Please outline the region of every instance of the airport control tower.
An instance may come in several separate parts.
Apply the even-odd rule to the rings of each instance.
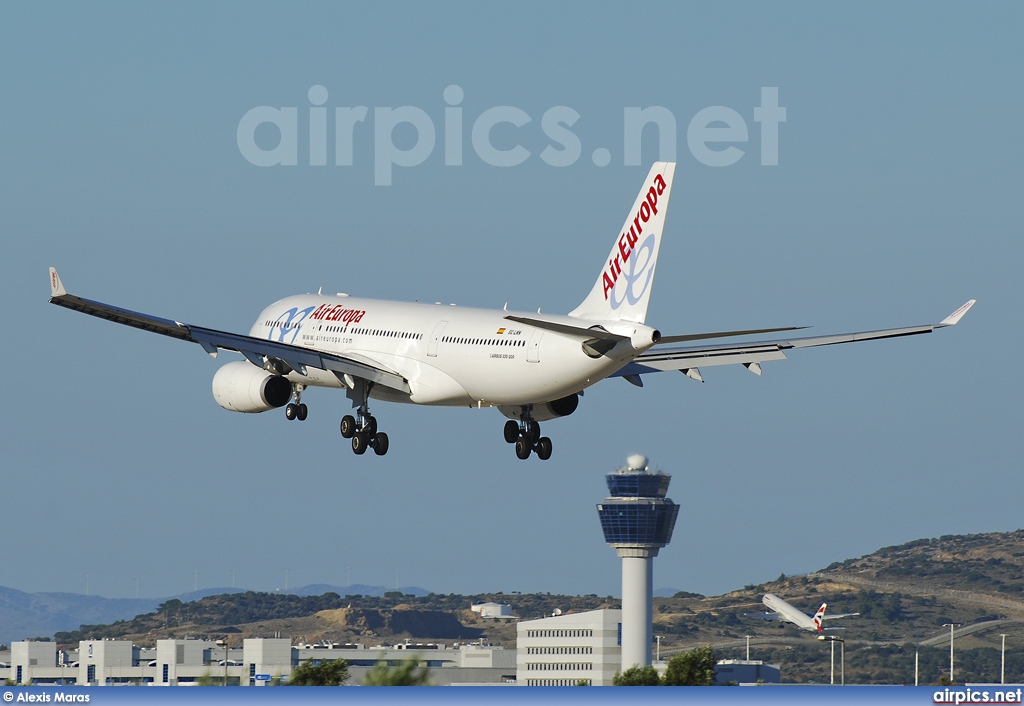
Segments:
[[[669,474],[648,471],[648,459],[636,453],[627,459],[627,466],[606,475],[610,496],[597,507],[606,542],[615,548],[622,561],[622,621],[621,636],[622,672],[635,665],[650,666],[653,637],[652,624],[653,559],[671,539],[679,507],[665,496],[671,479]]]

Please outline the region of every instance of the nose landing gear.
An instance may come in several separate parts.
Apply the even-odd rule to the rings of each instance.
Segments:
[[[519,422],[512,420],[506,422],[503,430],[505,442],[515,445],[516,456],[522,460],[528,459],[532,452],[536,451],[538,457],[542,460],[548,460],[552,452],[552,443],[550,438],[541,436],[540,424],[533,419],[528,408],[523,413]]]

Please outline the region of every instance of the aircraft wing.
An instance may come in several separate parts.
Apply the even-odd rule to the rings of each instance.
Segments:
[[[406,393],[412,392],[407,380],[393,371],[369,363],[288,344],[190,325],[121,308],[68,294],[55,269],[50,267],[51,294],[50,303],[118,323],[198,344],[214,358],[220,349],[238,352],[256,366],[278,374],[286,374],[292,370],[304,374],[307,367],[330,371],[340,378],[347,375],[364,379]]]
[[[770,622],[780,620],[783,618],[777,613],[773,612],[759,612],[757,613],[743,613],[744,617],[755,618]]]
[[[661,342],[615,373],[611,377],[635,376],[650,373],[677,369],[692,378],[702,381],[698,368],[734,364],[742,364],[757,375],[761,374],[759,362],[786,359],[786,350],[922,334],[956,324],[976,302],[972,299],[937,324],[810,337],[804,337],[734,344],[719,344],[668,348]],[[662,340],[677,340],[682,337],[672,336]]]

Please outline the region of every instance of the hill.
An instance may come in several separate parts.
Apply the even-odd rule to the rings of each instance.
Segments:
[[[664,605],[655,618],[657,629],[674,630],[680,637],[669,645],[683,647],[712,643],[721,657],[744,658],[746,650],[746,635],[751,635],[751,657],[781,664],[785,680],[828,682],[829,645],[817,642],[817,636],[789,626],[754,624],[742,614],[761,611],[760,599],[764,592],[775,593],[808,612],[827,601],[830,613],[861,612],[860,616],[841,621],[847,630],[835,634],[845,639],[847,680],[858,683],[913,683],[915,651],[919,653],[920,683],[935,683],[942,673],[948,673],[949,633],[945,623],[961,623],[955,634],[956,681],[999,681],[1001,634],[1007,634],[1007,680],[1024,681],[1024,597],[1024,531],[941,537],[884,548],[866,556],[832,564],[822,571],[801,577],[787,577],[710,599],[685,602],[685,608],[694,612],[689,620],[682,619],[672,605]]]
[[[82,625],[103,626],[157,611],[160,605],[170,599],[189,604],[209,596],[245,593],[245,589],[227,588],[208,588],[163,598],[110,599],[99,596],[70,593],[30,593],[0,586],[0,643],[5,644],[18,640],[52,636],[59,632],[77,631]],[[371,596],[382,596],[389,590],[385,587],[359,584],[343,587],[319,584],[288,590],[285,595],[308,596],[333,591],[343,595],[347,593]],[[419,596],[426,595],[427,591],[418,587],[406,587],[399,590],[403,593]]]

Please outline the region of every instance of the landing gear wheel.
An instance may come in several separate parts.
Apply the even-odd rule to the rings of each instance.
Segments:
[[[388,435],[383,432],[379,432],[374,435],[371,445],[378,456],[382,456],[387,453],[389,446],[389,442]]]
[[[536,450],[538,457],[542,460],[547,460],[550,458],[552,451],[552,443],[549,437],[541,437],[536,444]]]
[[[285,415],[287,420],[293,420],[296,418],[298,411],[298,406],[293,403],[289,403],[285,409]]]
[[[355,418],[351,415],[346,415],[341,419],[340,428],[340,432],[343,438],[352,439],[357,430]]]
[[[524,435],[530,444],[536,444],[540,438],[541,431],[539,423],[531,419],[527,423],[526,431]]]
[[[368,438],[373,438],[377,432],[377,424],[376,419],[372,416],[367,416],[364,421],[361,431],[365,433]]]
[[[508,443],[515,443],[519,437],[519,425],[514,420],[510,420],[505,423],[503,432],[505,441]]]
[[[299,421],[303,421],[307,418],[308,412],[308,408],[306,404],[302,403],[302,404],[297,405],[297,413],[296,417]]]
[[[528,459],[531,453],[532,448],[530,443],[526,439],[521,437],[516,442],[515,447],[516,455],[519,459],[524,460]]]
[[[357,455],[361,455],[365,453],[370,444],[370,440],[368,436],[365,432],[360,431],[355,433],[352,437],[352,450]]]

